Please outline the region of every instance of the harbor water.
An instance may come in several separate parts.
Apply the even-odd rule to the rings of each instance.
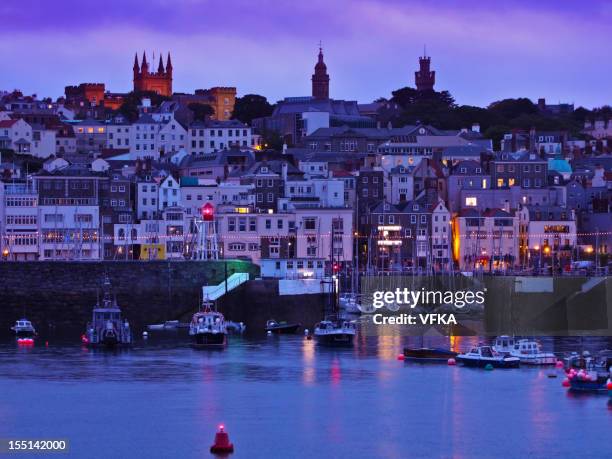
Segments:
[[[7,338],[0,345],[0,439],[63,439],[69,441],[68,453],[55,453],[56,457],[111,458],[210,458],[209,449],[218,425],[224,424],[236,449],[232,457],[239,458],[439,458],[555,458],[604,457],[612,451],[612,410],[607,396],[573,395],[561,386],[563,371],[543,367],[488,371],[443,365],[422,365],[396,360],[406,344],[421,346],[421,339],[396,336],[359,336],[353,349],[325,349],[299,335],[249,338],[232,336],[227,349],[214,351],[191,350],[185,336],[163,333],[139,341],[129,350],[117,352],[92,351],[67,341],[38,342],[34,347],[21,347]],[[585,340],[545,338],[544,349],[559,352],[612,348],[610,340],[592,338]],[[478,342],[476,338],[460,338],[452,344],[463,349]],[[432,338],[425,345],[445,344]]]

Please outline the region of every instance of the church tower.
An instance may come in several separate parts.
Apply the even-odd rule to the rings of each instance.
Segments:
[[[327,68],[324,62],[322,49],[321,45],[319,48],[318,61],[315,66],[314,73],[312,76],[312,97],[316,99],[329,99],[329,81],[330,79],[327,73]]]
[[[162,57],[160,52],[160,57],[157,72],[150,72],[145,52],[144,51],[141,65],[139,66],[137,53],[135,57],[133,69],[133,87],[134,91],[152,91],[164,96],[172,96],[172,66],[169,52],[165,69]],[[154,66],[154,61],[151,65]]]
[[[434,86],[435,82],[435,71],[430,71],[430,66],[431,58],[427,56],[424,51],[423,57],[419,57],[419,71],[415,71],[415,84],[418,91],[433,91]]]

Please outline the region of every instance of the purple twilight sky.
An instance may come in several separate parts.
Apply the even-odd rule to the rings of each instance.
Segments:
[[[546,97],[549,103],[563,101],[591,107],[612,103],[611,3],[605,0],[515,0],[511,2],[464,0],[311,0],[304,2],[273,0],[107,0],[103,2],[76,0],[1,0],[0,5],[0,90],[20,89],[29,94],[60,96],[65,85],[83,82],[104,82],[111,91],[130,91],[134,52],[146,50],[149,61],[153,54],[172,52],[175,91],[186,91],[218,85],[235,85],[239,94],[260,93],[273,102],[285,96],[310,95],[310,76],[316,59],[317,43],[322,40],[331,81],[330,96],[368,102],[380,96],[389,96],[391,90],[413,84],[417,61],[425,43],[437,74],[436,89],[448,89],[460,104],[484,105],[504,97]]]

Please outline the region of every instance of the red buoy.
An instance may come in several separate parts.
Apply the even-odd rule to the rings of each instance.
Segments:
[[[211,446],[210,451],[212,453],[232,453],[234,450],[234,446],[229,440],[228,433],[224,431],[224,426],[220,425],[218,430],[215,436],[214,444]]]
[[[555,365],[556,368],[558,369],[562,369],[564,368],[564,364],[563,361],[559,360],[558,360]]]
[[[397,359],[397,360],[402,361],[406,360],[405,359],[405,356],[402,354],[398,354]]]
[[[451,366],[455,366],[456,364],[456,360],[453,358],[449,358],[447,362],[448,365]]]
[[[612,381],[608,380],[607,385],[607,389],[612,391]]]
[[[570,387],[570,383],[569,379],[564,379],[562,382],[562,386],[568,388],[566,387]]]

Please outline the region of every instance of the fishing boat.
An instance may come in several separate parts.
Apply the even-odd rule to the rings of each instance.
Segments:
[[[596,356],[586,361],[585,367],[578,370],[572,367],[567,372],[567,378],[564,382],[564,386],[568,387],[570,391],[577,392],[597,393],[606,394],[611,388],[610,382],[612,379],[612,351],[607,350],[601,352]]]
[[[193,315],[189,330],[189,334],[192,339],[192,346],[196,348],[224,348],[227,344],[227,337],[228,333],[227,326],[223,314],[215,310],[211,302],[204,301],[200,310]]]
[[[552,353],[542,351],[541,346],[537,341],[526,339],[520,339],[516,340],[512,337],[505,335],[497,337],[493,346],[493,349],[500,354],[519,358],[522,364],[537,365],[552,365],[556,364],[557,360],[556,356]]]
[[[132,344],[132,336],[130,326],[127,320],[122,318],[122,314],[115,297],[111,295],[111,284],[108,276],[105,276],[103,283],[103,292],[102,301],[98,300],[93,310],[92,317],[92,321],[87,324],[86,332],[82,337],[82,342],[87,345],[93,347],[104,346],[102,347],[111,348],[119,346],[127,346]]]
[[[448,362],[448,359],[455,358],[457,357],[458,353],[449,350],[436,348],[427,348],[423,347],[421,348],[404,348],[404,356],[405,360],[425,363]]]
[[[15,333],[17,339],[31,339],[33,340],[36,335],[36,331],[34,327],[31,322],[27,318],[23,318],[16,321],[15,325],[11,328]]]
[[[282,321],[278,322],[272,319],[267,321],[265,328],[266,332],[270,332],[274,334],[292,334],[296,333],[301,326],[301,324],[297,323],[287,323],[286,321]]]
[[[517,368],[520,364],[520,360],[518,357],[506,356],[499,354],[491,346],[478,346],[471,348],[468,352],[457,355],[456,361],[470,367],[486,367],[488,364],[495,368]]]
[[[340,318],[326,318],[326,319],[316,324],[314,330],[314,335],[316,338],[318,343],[325,345],[345,346],[349,346],[353,345],[353,341],[356,334],[356,326],[354,322]]]

